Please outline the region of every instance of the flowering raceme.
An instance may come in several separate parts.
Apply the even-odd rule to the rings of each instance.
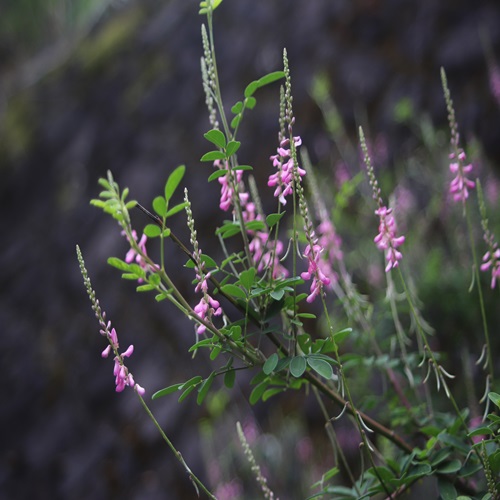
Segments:
[[[274,166],[278,168],[278,171],[270,176],[268,180],[268,187],[276,186],[274,194],[275,197],[279,197],[279,201],[284,205],[286,205],[286,201],[285,197],[293,193],[294,165],[294,161],[291,155],[291,149],[286,147],[289,146],[290,142],[288,138],[281,141],[280,146],[277,150],[277,154],[270,157]],[[294,140],[294,144],[296,148],[300,146],[302,142],[300,136],[297,136],[293,138]],[[297,172],[301,178],[307,173],[297,165]]]
[[[379,230],[379,234],[374,239],[376,246],[380,249],[385,251],[387,263],[385,270],[387,272],[392,268],[397,267],[399,262],[402,258],[402,253],[396,249],[406,241],[404,236],[396,237],[396,223],[391,209],[381,205],[375,212],[380,217]]]
[[[449,157],[451,161],[449,169],[455,176],[450,185],[450,192],[452,195],[454,201],[460,201],[465,202],[469,195],[468,189],[472,189],[476,186],[474,182],[465,176],[472,171],[472,164],[465,165],[466,157],[464,150],[459,150],[458,155],[455,153],[450,153]]]
[[[196,266],[196,275],[198,282],[195,288],[195,292],[202,292],[203,296],[198,304],[194,308],[195,313],[199,316],[201,320],[210,320],[212,315],[219,316],[222,314],[222,309],[219,302],[211,297],[208,292],[208,285],[207,281],[210,277],[210,272],[205,274]],[[203,334],[206,330],[206,325],[200,324],[196,330],[198,334]],[[198,255],[201,256],[201,251]],[[200,267],[202,267],[201,263]]]
[[[320,294],[324,285],[329,285],[331,281],[324,273],[321,269],[320,264],[320,258],[323,248],[317,242],[316,238],[312,232],[313,244],[308,245],[304,253],[308,260],[308,271],[301,273],[301,279],[308,280],[312,278],[312,281],[310,289],[310,293],[306,300],[309,303],[313,302],[316,297]]]

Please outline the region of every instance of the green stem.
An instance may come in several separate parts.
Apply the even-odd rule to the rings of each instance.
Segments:
[[[213,495],[199,478],[194,474],[185,461],[181,453],[177,450],[164,431],[156,419],[148,406],[142,397],[142,396],[136,393],[140,400],[143,407],[148,415],[151,419],[158,430],[163,439],[174,454],[177,459],[181,464],[185,470],[188,474],[189,478],[193,483],[199,497],[199,492],[198,487],[207,494],[210,499],[217,500],[217,498]]]

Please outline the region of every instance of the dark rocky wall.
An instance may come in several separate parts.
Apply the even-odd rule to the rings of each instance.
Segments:
[[[196,1],[130,1],[112,11],[74,51],[68,61],[28,89],[12,92],[3,104],[0,151],[0,294],[0,368],[2,375],[0,494],[4,498],[194,498],[184,473],[141,410],[131,391],[115,395],[111,361],[99,358],[103,345],[84,290],[75,257],[75,244],[81,245],[97,295],[118,331],[122,344],[135,343],[136,352],[129,363],[137,379],[149,392],[191,376],[192,361],[186,351],[194,334],[192,325],[182,320],[172,307],[135,294],[133,286],[104,264],[108,255],[123,256],[127,248],[115,225],[87,202],[98,193],[97,179],[111,169],[119,182],[132,188],[132,196],[145,204],[161,191],[167,173],[183,162],[189,171],[187,181],[200,229],[224,219],[216,210],[217,188],[205,182],[209,168],[198,161],[206,148],[202,135],[208,128],[199,73],[201,46]],[[280,67],[283,46],[288,49],[295,97],[296,131],[302,135],[315,160],[328,167],[330,161],[322,146],[328,139],[318,111],[307,92],[314,74],[325,70],[332,80],[333,95],[352,133],[355,129],[354,111],[366,108],[372,129],[387,132],[394,155],[405,145],[406,132],[392,122],[392,105],[404,95],[412,98],[417,109],[429,112],[438,124],[445,124],[446,114],[439,81],[439,66],[446,67],[463,133],[478,135],[492,159],[500,159],[499,113],[489,92],[485,60],[478,35],[479,28],[487,29],[500,56],[500,7],[497,1],[449,0],[307,0],[226,0],[216,13],[216,39],[221,80],[229,105],[235,102],[248,82]],[[268,173],[277,135],[277,85],[258,93],[258,107],[248,115],[242,130],[241,162],[257,166],[263,179]],[[178,405],[174,397],[152,403],[158,417],[193,469],[205,477],[197,433],[197,420],[205,411],[190,402]],[[190,290],[191,273],[180,270],[181,287]],[[179,269],[184,259],[172,247],[171,265]],[[209,373],[202,355],[195,362],[203,373]],[[178,232],[187,236],[180,216]],[[137,213],[138,225],[147,222]],[[279,496],[290,497],[285,488]]]

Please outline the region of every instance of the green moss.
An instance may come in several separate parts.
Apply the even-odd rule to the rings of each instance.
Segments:
[[[79,60],[87,71],[98,71],[105,67],[116,55],[125,46],[133,39],[143,18],[143,12],[138,8],[126,10],[101,27],[99,32],[83,41],[75,55],[76,60]]]

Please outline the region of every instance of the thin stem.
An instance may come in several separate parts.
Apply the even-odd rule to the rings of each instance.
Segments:
[[[148,415],[151,419],[158,430],[163,439],[174,454],[177,459],[181,464],[187,473],[195,488],[199,497],[199,492],[198,488],[207,494],[210,499],[217,500],[217,498],[213,495],[199,478],[194,474],[185,461],[181,453],[177,450],[164,431],[156,419],[148,406],[142,397],[137,393],[143,407]]]

